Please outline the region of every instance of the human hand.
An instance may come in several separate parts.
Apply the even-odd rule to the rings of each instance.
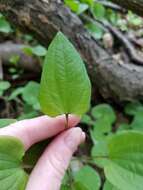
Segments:
[[[61,116],[54,118],[43,116],[37,118],[26,120],[20,121],[16,123],[10,125],[4,128],[0,129],[0,135],[4,135],[13,136],[21,140],[24,146],[27,151],[31,146],[40,141],[44,140],[53,136],[58,135],[55,138],[47,148],[37,163],[31,174],[27,185],[26,190],[59,190],[60,188],[61,182],[65,173],[66,169],[67,169],[71,158],[73,154],[81,142],[82,143],[85,139],[85,133],[79,128],[72,128],[79,122],[79,118],[70,114],[69,119],[69,125],[70,129],[64,131],[66,122],[65,116]]]

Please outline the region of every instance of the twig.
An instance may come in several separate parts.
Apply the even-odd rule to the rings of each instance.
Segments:
[[[95,2],[99,3],[106,7],[114,10],[120,12],[124,13],[127,11],[125,9],[120,6],[115,4],[111,2],[105,1],[106,0],[102,1],[99,1],[95,0]]]
[[[133,45],[125,35],[116,28],[113,26],[107,21],[101,21],[97,19],[93,18],[95,19],[93,19],[90,17],[86,15],[83,15],[82,17],[87,20],[91,22],[97,24],[95,23],[99,23],[100,24],[100,28],[102,24],[102,29],[104,29],[104,31],[108,31],[109,33],[109,31],[120,40],[123,44],[129,55],[130,60],[134,62],[138,65],[143,65],[143,58],[137,54],[137,53],[134,46]]]
[[[109,29],[111,33],[119,39],[123,44],[129,55],[130,60],[134,62],[139,65],[143,65],[143,58],[137,54],[135,47],[133,45],[125,35],[116,28],[109,23],[104,21],[103,24],[105,26]]]

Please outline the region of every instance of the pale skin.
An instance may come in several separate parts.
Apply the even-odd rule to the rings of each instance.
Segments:
[[[70,114],[68,123],[69,129],[65,131],[66,121],[65,116],[60,116],[53,118],[47,116],[43,116],[32,119],[20,121],[16,123],[10,125],[4,128],[0,129],[0,135],[13,136],[21,140],[24,146],[26,151],[33,145],[36,143],[54,136],[54,139],[46,149],[40,158],[36,165],[31,174],[27,185],[25,190],[60,190],[61,182],[65,173],[67,169],[72,156],[78,147],[85,139],[85,134],[79,127],[73,128],[78,124],[80,120],[77,116],[71,115]]]

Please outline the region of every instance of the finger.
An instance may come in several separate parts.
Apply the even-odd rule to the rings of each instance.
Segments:
[[[60,116],[53,118],[46,116],[37,117],[37,118],[20,121],[16,123],[12,124],[7,127],[0,129],[0,135],[8,135],[13,136],[19,138],[23,143],[26,151],[30,146],[42,140],[46,139],[55,135],[64,130],[66,125],[66,119],[64,115],[61,116]],[[69,116],[69,121],[68,123],[69,127],[73,127],[74,126],[78,123],[80,119],[76,116],[72,115]]]
[[[66,131],[64,132],[55,139],[49,146],[45,151],[39,160],[30,177],[26,190],[40,190],[38,189],[47,190],[59,190],[60,188],[61,182],[67,168],[69,164],[71,158],[73,154],[77,148],[79,144],[85,140],[85,135],[80,128],[73,128]]]

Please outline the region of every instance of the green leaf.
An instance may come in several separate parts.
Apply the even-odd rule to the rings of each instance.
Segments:
[[[111,9],[107,9],[106,12],[106,19],[108,19],[113,25],[117,26],[117,23],[119,20],[120,19],[119,14],[118,14],[114,11]]]
[[[32,106],[33,105],[25,104],[23,107],[23,113],[16,119],[19,120],[29,119],[39,116],[38,110],[34,110]]]
[[[104,185],[103,190],[120,190],[118,189],[114,186],[108,181],[106,180],[105,184]]]
[[[35,55],[39,57],[41,57],[45,56],[47,52],[46,48],[41,45],[38,45],[34,47],[26,46],[23,48],[23,52],[28,55],[30,56]]]
[[[102,162],[104,169],[105,175],[108,181],[116,187],[121,190],[142,190],[143,184],[143,137],[143,133],[139,132],[131,131],[133,132],[125,132],[119,133],[109,138],[107,142],[108,151],[108,155],[105,155],[105,159],[102,155],[102,161],[104,158],[104,163]]]
[[[25,190],[25,188],[27,181],[28,177],[26,173],[24,171],[21,166],[22,164],[22,159],[24,155],[24,148],[22,143],[17,139],[13,137],[11,137],[1,136],[0,139],[0,189],[3,190],[8,190],[6,189],[15,190]]]
[[[79,187],[74,189],[88,190],[99,190],[99,189],[101,185],[101,181],[98,173],[91,167],[87,165],[88,166],[85,166],[82,168],[75,174],[74,179],[75,183],[75,187]]]
[[[22,48],[23,51],[26,55],[31,56],[33,55],[33,52],[32,47],[28,46],[26,46]]]
[[[93,125],[94,123],[91,118],[91,117],[85,114],[84,114],[81,120],[81,123],[89,125]]]
[[[97,141],[101,140],[105,140],[103,139],[112,132],[112,126],[108,117],[103,117],[102,119],[98,119],[93,126],[93,130],[91,130],[92,138],[93,138]]]
[[[62,185],[60,190],[69,190],[71,189],[67,186],[66,185]]]
[[[42,110],[46,115],[55,116],[63,114],[68,114],[72,113],[80,116],[84,114],[88,109],[90,104],[91,90],[91,85],[84,65],[80,56],[77,52],[73,46],[63,34],[59,32],[54,39],[50,46],[49,46],[43,69],[41,82],[40,89],[40,102]]]
[[[47,52],[46,48],[42,47],[44,46],[38,45],[32,48],[32,50],[33,54],[40,57],[45,56]]]
[[[10,59],[9,61],[11,61],[9,62],[15,65],[17,65],[18,61],[19,63],[20,57],[19,55],[13,55]]]
[[[103,141],[96,142],[92,149],[91,154],[93,160],[96,165],[102,168],[103,168],[106,163],[106,162],[105,158],[109,158],[108,157],[109,152],[108,154],[108,148],[107,144],[106,139]]]
[[[62,181],[61,189],[59,190],[69,190],[72,188],[70,187],[71,185],[69,181],[71,180],[70,177],[72,176],[70,176],[66,173]],[[73,190],[74,190],[74,189],[73,188]]]
[[[86,188],[88,187],[86,187],[80,182],[75,182],[73,185],[73,190],[90,190]]]
[[[0,119],[0,128],[2,128],[16,122],[18,120],[13,119],[9,119],[5,118],[6,119]]]
[[[131,129],[131,125],[130,125],[126,123],[121,123],[118,128],[118,132],[126,130],[130,130]]]
[[[94,5],[94,0],[80,0],[80,2],[87,4],[91,7]]]
[[[4,14],[0,13],[0,19],[4,16],[2,15]]]
[[[0,32],[5,33],[10,33],[12,30],[10,25],[9,22],[6,21],[4,17],[0,17]]]
[[[143,106],[140,102],[136,101],[134,102],[128,103],[125,108],[125,113],[132,116],[136,115],[138,112],[142,112],[143,114]]]
[[[7,81],[0,81],[0,96],[3,96],[4,92],[8,89],[10,88],[11,84]]]
[[[130,127],[134,130],[143,131],[143,112],[138,112],[135,116],[131,124],[130,123]]]
[[[11,84],[7,81],[0,81],[0,90],[3,91],[4,91],[10,88]]]
[[[17,98],[17,96],[21,95],[23,92],[24,88],[22,87],[20,87],[14,90],[13,91],[11,94],[8,98],[8,100],[13,100]]]
[[[88,5],[84,3],[80,3],[79,1],[74,0],[70,1],[72,0],[66,0],[64,1],[65,3],[72,11],[77,13],[78,15],[84,12],[88,9]]]
[[[100,40],[101,39],[103,35],[103,31],[100,27],[95,24],[91,23],[89,23],[85,25],[87,26],[86,27],[94,38]]]
[[[108,123],[112,124],[114,123],[116,119],[116,115],[115,115],[114,111],[110,105],[106,104],[102,104],[95,106],[92,110],[92,116],[96,119],[103,119],[103,117],[107,119]]]
[[[137,27],[139,27],[143,25],[143,23],[142,18],[138,16],[130,11],[129,10],[127,17],[127,19],[130,25]]]
[[[101,20],[104,19],[106,11],[104,7],[104,6],[99,3],[95,3],[93,7],[93,13],[96,18]]]
[[[39,110],[40,109],[39,100],[38,102],[39,90],[39,85],[40,87],[39,83],[32,81],[30,81],[24,88],[22,91],[22,97],[23,99],[27,104],[32,106],[35,110]]]

